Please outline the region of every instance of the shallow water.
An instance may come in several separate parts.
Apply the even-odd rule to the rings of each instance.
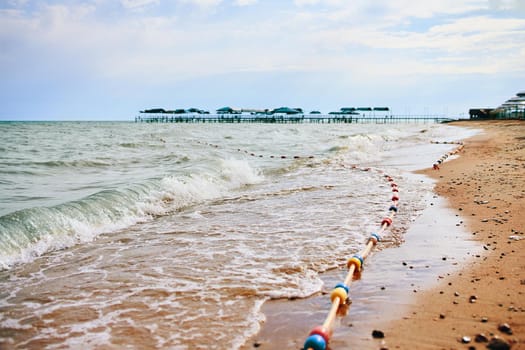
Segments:
[[[483,250],[478,242],[469,240],[469,235],[462,223],[461,218],[456,217],[443,198],[428,193],[425,199],[427,206],[402,235],[403,244],[394,245],[389,240],[392,236],[396,236],[395,221],[393,233],[377,246],[366,261],[364,271],[352,283],[350,287],[351,304],[347,307],[341,308],[335,321],[334,332],[330,342],[330,349],[374,349],[383,347],[382,339],[373,339],[372,330],[384,330],[388,338],[390,322],[405,317],[410,317],[410,312],[418,294],[436,285],[441,279],[457,270]],[[348,271],[346,267],[341,266],[320,275],[324,284],[321,292],[309,298],[271,301],[263,305],[262,310],[266,316],[261,331],[249,340],[241,349],[246,350],[253,349],[255,344],[262,350],[278,348],[301,349],[310,331],[324,322],[331,306],[329,297],[332,287],[343,281]],[[351,256],[355,251],[346,256]]]
[[[75,348],[81,345],[93,348],[218,349],[239,347],[259,329],[261,303],[271,298],[305,297],[321,290],[323,283],[318,273],[345,263],[346,256],[361,247],[368,234],[378,228],[377,220],[388,210],[391,191],[384,174],[392,175],[400,188],[402,206],[391,241],[396,246],[426,204],[424,198],[431,186],[406,174],[410,166],[428,166],[452,145],[428,145],[431,140],[455,140],[466,136],[463,130],[441,125],[205,125],[109,123],[3,123],[2,127],[0,185],[0,264],[5,268],[0,273],[0,344],[19,347]]]

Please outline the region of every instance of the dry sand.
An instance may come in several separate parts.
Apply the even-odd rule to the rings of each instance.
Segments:
[[[489,342],[477,342],[476,340],[500,338],[514,350],[525,348],[525,121],[462,121],[452,125],[485,130],[466,142],[459,158],[445,162],[439,170],[428,169],[420,172],[436,179],[434,206],[425,212],[422,217],[407,234],[407,242],[398,248],[385,250],[373,257],[378,266],[389,266],[389,273],[398,274],[401,278],[394,289],[381,287],[377,282],[386,273],[369,268],[364,276],[377,276],[360,282],[367,285],[376,283],[375,289],[359,296],[362,285],[357,286],[352,295],[354,299],[349,316],[341,319],[328,349],[486,349]],[[323,320],[326,313],[326,295],[299,300],[280,300],[267,303],[263,309],[268,319],[261,332],[248,342],[243,349],[276,349],[301,349],[307,333],[318,320]],[[400,256],[415,261],[436,262],[443,266],[422,266],[408,271],[415,274],[411,278],[432,280],[433,289],[426,288],[427,281],[419,289],[415,280],[406,281],[407,266],[399,264]],[[355,308],[362,303],[376,309],[366,323],[359,319],[360,308]],[[327,285],[334,285],[346,271],[332,271],[322,277]],[[371,329],[381,329],[386,336],[382,339],[372,339]],[[467,238],[454,232],[468,230]],[[511,329],[507,331],[498,330],[503,323]],[[384,301],[382,305],[373,300],[376,295]],[[476,240],[475,250],[466,240]],[[444,211],[443,205],[448,205],[453,214]],[[471,338],[469,343],[462,343],[463,337]],[[431,225],[440,227],[438,231],[430,229]],[[457,218],[454,223],[449,222],[451,216]],[[447,254],[443,254],[443,247],[447,245]]]
[[[441,280],[436,288],[419,294],[412,309],[408,314],[385,329],[385,337],[381,343],[376,344],[377,348],[394,349],[485,349],[489,343],[485,342],[481,334],[489,340],[497,336],[515,349],[525,349],[525,149],[525,121],[493,121],[454,123],[458,126],[481,128],[485,132],[466,141],[464,150],[459,158],[444,163],[440,170],[426,170],[426,174],[437,179],[436,193],[448,199],[449,204],[463,219],[473,238],[483,245],[483,252],[476,256],[458,272],[450,276],[438,276]],[[500,330],[502,324],[508,324],[510,331]],[[469,343],[462,343],[463,336],[471,339]]]

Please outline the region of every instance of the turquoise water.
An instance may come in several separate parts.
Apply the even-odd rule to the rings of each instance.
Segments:
[[[428,166],[454,146],[433,144],[429,141],[461,140],[473,132],[444,125],[373,125],[329,124],[325,125],[209,124],[139,124],[123,122],[37,122],[33,123],[0,123],[0,312],[0,344],[18,344],[23,347],[75,347],[80,346],[118,348],[130,345],[137,347],[183,349],[239,348],[259,327],[261,305],[269,298],[305,297],[322,289],[319,273],[346,261],[347,256],[360,248],[387,210],[391,193],[383,174],[393,175],[400,188],[401,204],[394,230],[401,237],[425,205],[422,198],[430,191],[429,185],[407,176],[409,170]]]

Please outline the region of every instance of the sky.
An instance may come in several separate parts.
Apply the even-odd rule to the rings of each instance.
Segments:
[[[140,110],[151,108],[177,109],[194,107],[212,111],[222,107],[253,108],[301,107],[306,111],[317,110],[326,113],[345,107],[389,107],[394,115],[443,115],[451,117],[467,117],[469,108],[496,107],[525,88],[525,0],[174,0],[0,0],[0,120],[133,120]]]

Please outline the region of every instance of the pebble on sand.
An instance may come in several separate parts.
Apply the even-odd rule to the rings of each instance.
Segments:
[[[510,344],[504,340],[499,338],[495,338],[497,337],[494,338],[493,337],[487,346],[488,349],[493,350],[510,350],[511,348]]]
[[[385,336],[384,332],[379,330],[373,330],[372,335],[373,338],[380,339],[384,338]]]

